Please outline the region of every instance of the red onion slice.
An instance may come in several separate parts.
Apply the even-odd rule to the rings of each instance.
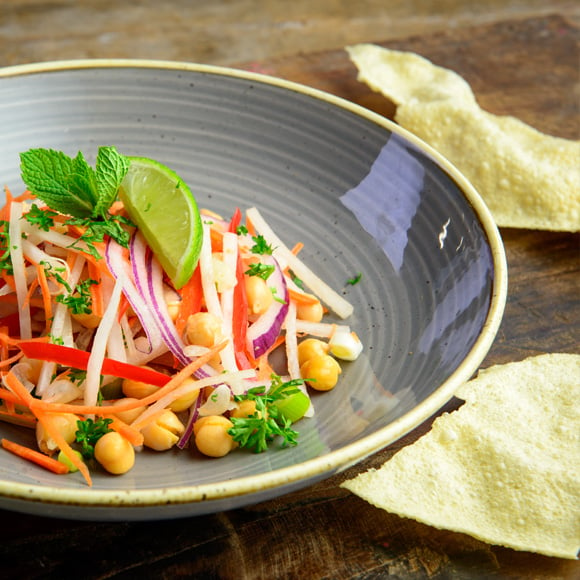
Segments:
[[[249,350],[256,359],[268,352],[275,342],[279,335],[288,310],[288,306],[289,296],[284,275],[276,259],[270,255],[261,255],[261,262],[267,265],[274,265],[274,270],[267,280],[268,285],[274,294],[275,300],[268,310],[249,326],[247,334],[247,338]]]

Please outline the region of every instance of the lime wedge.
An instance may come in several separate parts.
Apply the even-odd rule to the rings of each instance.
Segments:
[[[130,165],[119,191],[119,196],[130,218],[141,231],[151,249],[175,287],[180,288],[189,280],[196,266],[200,253],[203,235],[200,215],[195,198],[183,180],[171,169],[151,159],[138,157],[129,157]]]

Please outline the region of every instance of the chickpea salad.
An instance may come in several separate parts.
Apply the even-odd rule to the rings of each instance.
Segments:
[[[219,458],[237,449],[261,454],[271,446],[286,447],[299,443],[294,423],[314,414],[309,391],[329,391],[338,383],[344,361],[356,360],[364,346],[347,324],[325,321],[328,312],[346,320],[353,312],[352,305],[323,281],[299,257],[303,244],[287,247],[256,208],[234,208],[230,217],[199,209],[187,185],[171,169],[151,159],[123,156],[113,147],[99,147],[94,169],[79,152],[74,158],[50,149],[33,149],[21,154],[22,177],[27,189],[16,197],[6,188],[6,203],[0,211],[0,420],[35,431],[37,448],[17,440],[17,436],[1,439],[2,448],[55,473],[79,472],[90,486],[93,469],[119,475],[131,470],[143,447],[158,451],[192,448],[205,457]],[[358,283],[360,274],[348,282]]]

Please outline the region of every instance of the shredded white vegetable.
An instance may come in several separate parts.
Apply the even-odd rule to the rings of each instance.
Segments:
[[[13,274],[16,291],[20,325],[20,337],[24,339],[28,339],[32,337],[32,330],[30,308],[27,296],[28,291],[26,278],[24,257],[22,247],[22,234],[21,223],[23,204],[19,202],[12,202],[10,209],[9,237],[10,241],[10,256],[13,269]]]
[[[257,208],[254,207],[247,210],[246,214],[256,229],[274,249],[273,253],[274,257],[287,264],[294,272],[316,296],[334,312],[343,319],[349,317],[353,312],[353,306],[326,283],[295,255],[290,250],[276,234],[259,212]]]
[[[122,276],[118,276],[113,291],[95,335],[93,345],[87,366],[87,370],[85,384],[84,401],[86,405],[95,405],[97,404],[100,381],[101,370],[106,350],[107,341],[111,331],[112,326],[116,323],[117,315],[123,284]]]

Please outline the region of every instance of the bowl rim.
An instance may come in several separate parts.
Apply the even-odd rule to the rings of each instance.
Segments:
[[[503,318],[507,297],[507,260],[501,236],[490,211],[480,195],[466,177],[449,161],[429,145],[391,120],[344,98],[312,87],[266,74],[229,67],[168,60],[140,59],[79,59],[53,61],[16,65],[0,68],[0,79],[27,76],[43,73],[89,69],[136,68],[193,72],[237,78],[296,92],[348,111],[402,137],[420,149],[457,183],[463,195],[473,208],[487,237],[493,264],[493,275],[489,311],[480,334],[467,355],[457,368],[433,393],[404,415],[373,433],[339,449],[309,460],[272,471],[215,483],[171,487],[167,488],[100,490],[84,487],[64,489],[47,485],[20,483],[0,480],[0,499],[89,508],[118,507],[148,507],[200,503],[234,498],[299,483],[306,480],[330,476],[343,471],[398,440],[442,408],[453,396],[459,387],[473,376],[493,344]]]

